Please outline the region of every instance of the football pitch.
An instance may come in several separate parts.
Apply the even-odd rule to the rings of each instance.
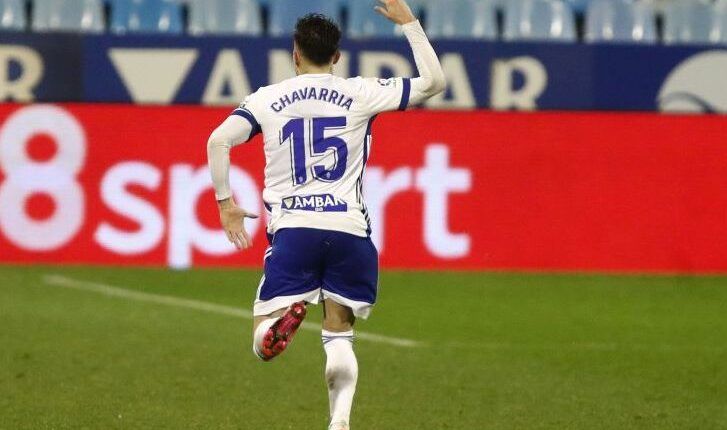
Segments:
[[[353,430],[486,429],[727,429],[727,277],[539,275],[463,273],[386,272],[381,277],[380,301],[369,321],[357,323],[360,378],[352,422]],[[299,333],[289,351],[272,363],[261,363],[252,355],[249,311],[259,278],[258,271],[200,270],[178,272],[154,269],[0,266],[0,429],[326,429],[327,399],[322,373],[324,356],[315,324],[321,320],[320,308],[311,308],[308,328]]]

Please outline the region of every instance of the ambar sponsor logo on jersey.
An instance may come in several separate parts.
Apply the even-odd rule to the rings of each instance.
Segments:
[[[298,196],[283,197],[282,204],[283,209],[288,210],[298,210],[318,212],[345,212],[349,209],[345,201],[330,194],[320,194],[322,195]]]

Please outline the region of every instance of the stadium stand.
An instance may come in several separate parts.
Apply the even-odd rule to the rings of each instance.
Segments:
[[[314,12],[324,14],[333,18],[340,22],[341,20],[341,6],[338,0],[306,0],[305,2],[297,0],[269,0],[269,29],[268,33],[273,36],[283,36],[292,34],[296,22],[298,18],[306,14]]]
[[[652,4],[643,1],[633,2],[626,0],[596,0],[589,3],[586,13],[585,32],[585,39],[589,42],[644,43],[652,44],[657,42],[656,16]]]
[[[347,33],[350,38],[388,37],[401,36],[401,32],[397,31],[396,27],[386,20],[381,19],[377,12],[373,8],[374,1],[365,0],[353,1],[347,2],[348,12],[348,26]]]
[[[180,34],[184,32],[181,5],[174,0],[111,0],[111,31],[119,34],[128,33],[161,33]]]
[[[664,42],[667,44],[706,44],[718,42],[714,36],[715,21],[714,18],[714,9],[711,3],[700,1],[676,1],[665,4],[664,13]]]
[[[576,42],[582,40],[589,43],[682,44],[727,44],[727,0],[410,0],[415,13],[419,16],[433,39],[449,39]],[[101,33],[107,30],[116,34],[133,33],[211,35],[238,35],[283,37],[291,34],[297,18],[306,13],[317,12],[333,16],[341,23],[348,37],[357,39],[401,37],[401,31],[379,16],[373,9],[377,0],[39,0],[0,0],[0,31],[49,31]]]
[[[263,34],[261,4],[254,0],[189,0],[189,17],[188,32],[193,35],[216,34],[234,34],[258,36]]]
[[[544,41],[573,42],[577,40],[575,28],[575,17],[569,5],[560,1],[540,0],[512,0],[506,3],[504,12],[505,16],[505,26],[503,36],[505,40],[521,40]]]
[[[25,30],[27,23],[23,4],[21,0],[0,0],[0,29],[5,30]]]
[[[721,44],[727,44],[727,0],[721,0],[716,3],[715,7],[716,21],[715,19],[716,27],[716,40]]]
[[[427,18],[427,31],[432,38],[445,39],[453,38],[466,39],[475,39],[496,40],[498,35],[496,10],[495,5],[491,0],[452,0],[447,2],[431,1],[425,8]]]
[[[50,31],[100,33],[104,31],[105,27],[103,5],[102,0],[35,0],[33,4],[32,29],[39,32]]]
[[[579,13],[584,13],[587,9],[590,4],[593,0],[564,0],[571,8],[574,12]]]

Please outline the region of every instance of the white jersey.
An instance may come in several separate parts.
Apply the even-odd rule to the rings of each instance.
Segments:
[[[271,214],[268,232],[273,233],[281,228],[302,227],[340,231],[360,236],[370,235],[370,223],[363,197],[363,174],[371,149],[371,123],[378,113],[407,108],[412,84],[407,78],[378,79],[351,78],[345,79],[328,74],[306,74],[261,89],[248,97],[234,113],[250,121],[253,127],[253,135],[262,132],[266,159],[264,201]]]
[[[264,149],[266,157],[264,202],[272,217],[268,229],[271,234],[282,228],[301,227],[340,231],[366,237],[370,232],[368,216],[362,193],[364,169],[371,150],[371,123],[378,113],[406,108],[410,104],[418,104],[445,89],[445,78],[437,57],[419,22],[415,21],[401,27],[410,44],[420,76],[415,78],[370,79],[360,78],[344,79],[328,74],[306,74],[260,89],[245,100],[210,136],[207,149],[211,175],[217,199],[224,200],[232,196],[229,180],[229,150],[262,132],[264,136]]]

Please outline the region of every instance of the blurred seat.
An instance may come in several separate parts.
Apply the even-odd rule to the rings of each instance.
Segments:
[[[576,40],[574,13],[568,5],[558,0],[509,0],[506,4],[504,10],[505,18],[504,39],[511,40],[556,41],[571,42]]]
[[[415,15],[419,16],[428,4],[443,0],[406,0]],[[340,4],[347,9],[353,5],[357,3],[362,3],[362,0],[340,0]],[[364,0],[363,3],[367,3],[371,9],[380,4],[380,2],[376,0]],[[262,0],[265,1],[270,1],[268,0]]]
[[[499,10],[502,9],[504,9],[504,7],[507,2],[507,0],[491,0],[495,8]],[[437,0],[433,0],[431,1],[435,1]]]
[[[436,0],[429,3],[425,8],[427,19],[427,33],[433,38],[445,39],[458,38],[462,39],[467,38],[486,39],[493,40],[497,38],[497,22],[495,6],[491,0],[450,0],[445,2]]]
[[[656,19],[655,12],[651,3],[641,1],[633,2],[626,0],[594,0],[589,5],[586,16],[586,41],[591,42],[657,43]]]
[[[351,0],[347,2],[348,6],[348,26],[347,33],[350,38],[392,37],[401,36],[402,34],[399,28],[381,15],[374,9],[378,2],[374,0]]]
[[[689,1],[675,1],[667,3],[664,7],[664,42],[668,44],[702,44],[717,43],[719,38],[715,33],[715,10],[711,4],[705,1],[695,0]]]
[[[25,30],[27,23],[24,6],[22,0],[0,0],[0,30]]]
[[[398,37],[403,35],[400,28],[392,23],[375,11],[374,7],[380,4],[377,0],[343,0],[343,3],[346,7],[348,11],[348,17],[347,36],[354,38],[368,38],[377,37],[381,38]],[[413,12],[417,17],[421,16],[423,10],[428,7],[433,3],[441,2],[441,0],[409,0],[408,2]]]
[[[234,34],[261,35],[263,30],[261,9],[259,1],[254,0],[191,0],[189,4],[189,33],[194,35],[213,34]]]
[[[727,44],[727,0],[719,0],[715,5],[715,24],[714,33],[715,39],[718,43],[723,44]]]
[[[327,16],[340,23],[341,6],[338,0],[268,0],[269,6],[269,34],[273,36],[283,36],[293,34],[297,20],[304,15],[311,13],[319,13]]]
[[[589,6],[594,0],[564,0],[571,8],[574,12],[578,13],[582,13],[586,12]]]
[[[102,0],[35,0],[32,15],[32,28],[36,31],[66,31],[100,33],[104,31],[104,20]]]
[[[412,10],[415,15],[420,16],[421,12],[423,11],[425,7],[432,2],[436,2],[439,0],[407,0],[407,2],[410,6]],[[348,0],[351,1],[358,1],[356,0]]]
[[[181,5],[175,0],[111,0],[111,30],[116,33],[158,33],[179,34],[183,32]]]

